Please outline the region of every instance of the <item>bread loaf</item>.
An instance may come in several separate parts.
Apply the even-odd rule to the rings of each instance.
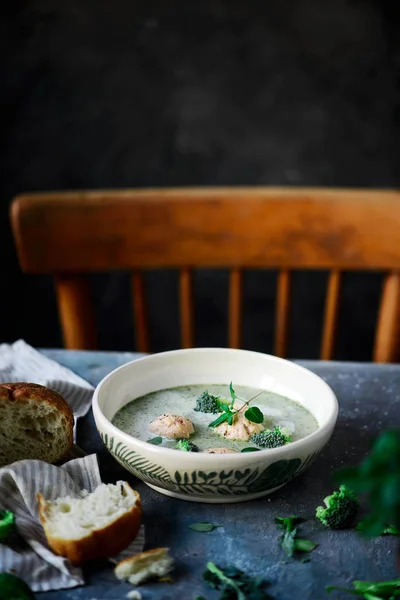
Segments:
[[[137,536],[141,522],[142,510],[140,495],[130,487],[128,483],[119,480],[116,484],[101,484],[91,493],[83,491],[80,497],[60,497],[53,501],[46,501],[42,495],[38,493],[39,509],[39,515],[49,545],[56,554],[66,557],[76,565],[80,565],[88,560],[112,557],[116,555],[128,546]]]
[[[73,429],[74,419],[72,409],[59,393],[37,384],[21,382],[19,383],[6,383],[0,384],[0,467],[18,460],[27,459],[37,459],[52,463],[59,461],[67,454],[73,443]]]

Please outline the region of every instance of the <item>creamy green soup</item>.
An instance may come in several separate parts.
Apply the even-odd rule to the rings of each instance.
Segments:
[[[148,428],[150,423],[162,414],[169,413],[183,416],[191,420],[196,432],[190,436],[190,440],[197,445],[200,451],[211,448],[224,447],[239,451],[246,447],[257,447],[252,442],[246,441],[227,439],[218,434],[218,428],[210,428],[209,425],[218,415],[194,411],[196,400],[206,389],[210,394],[224,398],[229,398],[229,389],[227,385],[203,384],[197,385],[183,386],[156,391],[131,401],[120,409],[113,418],[112,423],[121,430],[141,440],[147,441],[155,436]],[[264,415],[264,427],[270,429],[278,425],[287,429],[290,433],[293,442],[309,435],[318,428],[317,422],[312,414],[298,403],[285,397],[265,391],[250,404],[258,407]],[[235,386],[236,395],[246,400],[256,395],[261,390],[242,386]],[[175,448],[176,440],[163,439],[162,445],[169,448]]]

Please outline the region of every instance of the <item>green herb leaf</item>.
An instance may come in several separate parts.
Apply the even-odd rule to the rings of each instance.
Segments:
[[[303,563],[307,563],[311,561],[311,558],[310,557],[306,557],[302,559],[301,562]]]
[[[261,451],[257,448],[251,447],[247,447],[241,450],[242,453],[247,452],[252,452]]]
[[[390,525],[386,527],[385,527],[382,532],[382,535],[391,535],[400,536],[400,529],[394,526],[395,525]]]
[[[159,445],[162,444],[162,437],[161,437],[158,436],[151,439],[147,440],[147,444],[148,443],[155,445]]]
[[[264,416],[260,409],[257,407],[251,407],[246,410],[246,411],[244,415],[249,421],[259,424],[263,422],[264,420]]]
[[[8,538],[15,530],[15,516],[13,512],[6,510],[0,510],[0,542],[5,542]]]
[[[305,552],[311,552],[317,546],[314,542],[296,537],[297,535],[297,524],[303,521],[298,517],[293,516],[284,518],[280,517],[275,518],[275,522],[284,532],[281,538],[281,545],[283,549],[289,557],[292,557],[296,551]]]
[[[296,551],[306,552],[310,552],[314,550],[316,548],[317,544],[309,540],[296,538],[294,541],[294,546]]]
[[[214,563],[208,562],[206,566],[208,571],[205,572],[203,576],[206,581],[215,589],[220,589],[221,587],[224,591],[228,587],[235,591],[236,593],[237,600],[247,600],[244,594],[241,590],[236,581],[232,577],[228,577],[221,568],[217,567]],[[210,573],[211,577],[207,577],[208,572]]]
[[[0,574],[0,586],[1,598],[7,599],[30,600],[35,600],[35,597],[29,586],[20,578],[10,573],[4,572]]]
[[[388,525],[383,527],[379,534],[380,535],[389,535],[400,536],[400,529],[397,527],[393,525]],[[366,519],[358,523],[356,527],[356,530],[362,533],[365,533],[366,529],[368,531],[370,527],[369,519],[367,517]]]
[[[277,517],[275,518],[275,522],[278,526],[279,528],[284,530],[291,531],[295,529],[296,525],[304,521],[303,520],[303,519],[299,517],[295,516],[291,516],[289,517]]]
[[[395,579],[395,580],[379,582],[352,581],[353,588],[351,589],[332,586],[327,586],[326,589],[327,593],[331,593],[333,591],[344,591],[356,595],[362,596],[367,600],[391,600],[400,595],[400,578]]]
[[[220,401],[219,403],[220,407],[224,410],[222,411],[229,412],[230,410],[230,406],[226,403]]]
[[[221,415],[215,420],[211,423],[210,422],[209,427],[214,428],[226,421],[229,420],[231,413],[227,412],[226,412]]]
[[[266,585],[262,578],[255,578],[251,577],[244,572],[234,566],[229,566],[225,568],[220,567],[211,562],[207,563],[207,569],[203,575],[204,580],[213,588],[221,591],[220,600],[270,600],[270,596],[263,590]]]
[[[222,527],[221,525],[214,524],[207,522],[196,522],[198,523],[191,524],[187,527],[190,529],[199,532],[210,532],[217,528]]]
[[[294,529],[290,531],[286,531],[282,537],[281,542],[281,546],[288,556],[291,557],[293,556],[295,549],[295,538],[297,531],[296,527],[295,529]]]
[[[232,407],[236,399],[236,395],[234,390],[233,387],[232,382],[230,382],[229,389],[232,401],[231,406]]]

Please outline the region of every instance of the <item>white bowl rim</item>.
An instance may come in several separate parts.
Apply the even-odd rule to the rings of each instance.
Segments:
[[[335,426],[339,408],[336,396],[331,387],[320,377],[312,371],[290,360],[265,353],[241,349],[217,347],[195,347],[197,348],[180,349],[144,355],[120,366],[113,370],[101,380],[95,389],[92,401],[93,414],[101,421],[105,422],[108,432],[119,437],[128,445],[133,441],[138,448],[142,448],[146,453],[165,454],[171,458],[179,452],[182,460],[186,462],[190,457],[190,462],[196,462],[196,457],[211,463],[218,457],[229,463],[247,463],[250,456],[253,460],[268,456],[274,456],[286,454],[296,449],[303,450],[310,443],[325,437],[326,433]],[[152,444],[130,435],[116,427],[104,414],[99,405],[98,399],[102,386],[108,381],[124,370],[129,368],[134,363],[139,363],[157,356],[170,356],[178,354],[200,352],[198,353],[216,352],[222,351],[232,353],[244,353],[248,355],[262,356],[283,363],[288,363],[298,369],[306,372],[310,377],[318,379],[326,389],[331,401],[331,410],[326,422],[322,427],[318,427],[314,432],[303,438],[280,447],[252,452],[242,452],[223,454],[211,454],[204,452],[184,452],[174,449]]]

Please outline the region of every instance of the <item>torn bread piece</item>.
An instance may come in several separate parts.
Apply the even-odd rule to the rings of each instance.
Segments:
[[[127,558],[118,563],[114,571],[117,578],[121,580],[126,580],[133,585],[138,585],[149,579],[156,578],[160,578],[166,575],[172,571],[174,567],[174,559],[168,555],[169,548],[158,548],[149,550]]]
[[[140,528],[142,513],[142,507],[140,495],[130,487],[128,483],[123,481],[119,481],[115,484],[100,484],[91,494],[84,490],[79,497],[66,496],[60,497],[53,501],[47,501],[38,493],[39,509],[39,515],[49,545],[54,552],[69,559],[74,565],[80,565],[89,560],[113,557],[126,548],[136,537]]]

